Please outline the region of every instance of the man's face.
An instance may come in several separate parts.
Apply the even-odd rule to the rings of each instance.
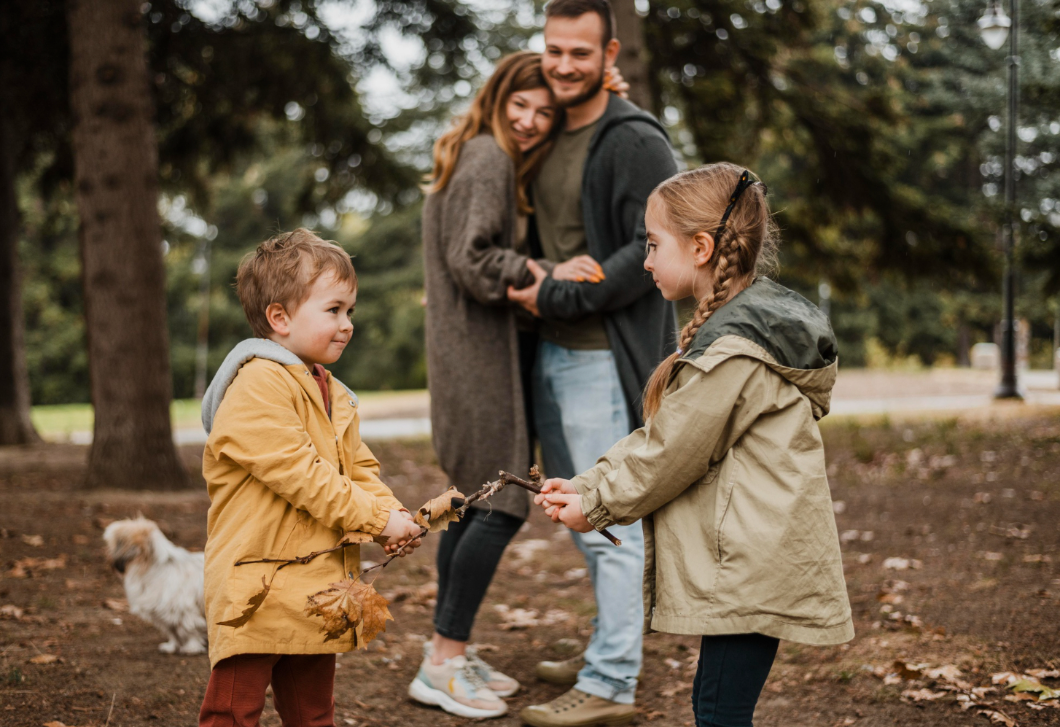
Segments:
[[[544,35],[546,48],[542,58],[542,70],[560,106],[567,107],[577,106],[594,97],[602,88],[605,68],[613,64],[618,51],[618,41],[612,40],[605,49],[602,43],[604,28],[603,20],[598,14],[589,12],[575,18],[553,17],[546,21]]]

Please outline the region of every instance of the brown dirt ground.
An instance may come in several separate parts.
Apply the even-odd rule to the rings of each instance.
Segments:
[[[995,418],[889,421],[826,420],[823,429],[840,532],[848,534],[842,550],[858,636],[837,649],[784,644],[758,707],[759,727],[990,725],[988,717],[959,709],[952,694],[931,702],[911,703],[901,692],[932,685],[929,680],[887,684],[870,670],[891,671],[895,660],[959,667],[972,686],[987,686],[994,671],[1060,667],[1060,413],[1041,410]],[[103,561],[100,524],[139,513],[155,519],[174,541],[189,548],[203,547],[208,500],[202,488],[170,493],[78,490],[85,452],[74,446],[51,445],[39,448],[0,450],[0,602],[23,609],[23,617],[0,620],[0,724],[11,727],[37,727],[54,719],[68,725],[193,725],[208,676],[207,658],[160,655],[158,632],[128,614],[106,608],[103,600],[123,598],[121,582]],[[499,727],[520,724],[515,716],[521,707],[553,698],[564,689],[533,681],[534,662],[564,656],[562,646],[586,640],[594,603],[580,557],[565,534],[537,512],[517,539],[545,541],[546,549],[509,548],[480,614],[474,637],[494,664],[524,682],[525,688],[509,700],[513,715],[492,722]],[[463,720],[409,702],[404,690],[416,671],[422,638],[430,633],[431,602],[414,588],[434,581],[433,541],[382,573],[380,591],[410,594],[390,607],[397,620],[369,650],[340,656],[336,690],[338,725],[434,727],[460,724]],[[690,686],[698,639],[658,634],[647,638],[638,725],[691,725]],[[445,487],[426,441],[378,444],[384,475],[406,503],[420,503]],[[560,623],[511,631],[502,630],[497,605],[563,612]],[[994,693],[986,698],[1020,725],[1060,725],[1060,708],[1033,709]],[[64,566],[13,577],[15,562],[26,557],[55,558],[66,555]],[[883,603],[878,598],[889,578],[907,582],[901,603]],[[884,570],[883,560],[893,557],[917,559],[923,566],[903,571]],[[891,618],[886,609],[919,619],[918,628]],[[53,664],[33,663],[42,653],[59,657]],[[192,470],[198,467],[198,451],[185,452]],[[267,706],[263,726],[280,724]],[[22,537],[42,535],[43,545],[34,547]],[[379,558],[379,550],[366,548],[365,558]]]

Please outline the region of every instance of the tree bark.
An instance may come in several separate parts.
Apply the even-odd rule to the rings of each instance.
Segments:
[[[645,58],[643,32],[643,20],[637,12],[634,0],[613,0],[612,5],[615,13],[617,37],[621,44],[621,48],[617,64],[630,87],[628,92],[630,100],[638,106],[648,111],[655,112],[648,74],[648,66]]]
[[[137,489],[172,489],[187,485],[186,473],[173,443],[169,409],[172,393],[169,357],[161,228],[158,213],[158,156],[145,53],[145,34],[139,0],[72,0],[67,4],[71,52],[70,97],[74,120],[72,142],[75,164],[75,186],[80,219],[80,241],[92,399],[95,411],[94,440],[90,450],[86,486]]]
[[[24,325],[18,257],[18,239],[19,217],[16,190],[16,155],[20,145],[17,140],[12,121],[0,113],[0,445],[18,445],[39,442],[39,437],[30,418],[30,393],[24,346]]]

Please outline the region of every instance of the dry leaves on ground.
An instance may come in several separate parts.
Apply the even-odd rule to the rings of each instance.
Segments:
[[[64,568],[66,567],[67,555],[62,554],[54,558],[40,558],[28,557],[16,560],[12,569],[7,572],[7,576],[13,578],[22,578],[33,577],[36,573]]]
[[[5,619],[17,620],[22,618],[24,612],[22,609],[12,604],[4,604],[0,609],[0,618]]]
[[[559,609],[550,609],[542,617],[537,609],[512,608],[504,604],[496,604],[493,609],[502,617],[501,629],[506,631],[529,628],[539,626],[548,626],[568,622],[571,618],[571,614]]]
[[[44,547],[44,538],[40,535],[31,535],[23,534],[20,539],[23,543],[32,547]]]
[[[460,520],[460,514],[455,510],[462,505],[465,498],[455,487],[450,487],[447,491],[429,501],[419,508],[413,519],[420,527],[428,528],[429,532],[438,532],[446,530],[449,524]],[[457,504],[452,503],[455,497],[462,501]]]
[[[53,654],[39,654],[28,661],[31,663],[41,665],[57,663],[60,660],[59,657]]]
[[[321,629],[325,632],[325,642],[338,638],[351,629],[354,633],[354,645],[363,649],[385,629],[385,621],[394,619],[387,607],[389,602],[375,590],[373,585],[347,579],[333,584],[328,588],[308,597],[305,613],[310,616],[319,616],[325,619]],[[360,625],[360,634],[356,633]]]
[[[120,612],[128,611],[129,607],[128,601],[125,599],[107,598],[103,600],[103,604],[107,609]]]

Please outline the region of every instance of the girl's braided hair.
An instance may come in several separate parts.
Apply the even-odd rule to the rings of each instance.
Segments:
[[[775,267],[777,242],[776,228],[769,211],[765,188],[761,183],[751,184],[738,199],[722,227],[723,214],[740,180],[743,168],[727,162],[718,162],[680,173],[661,183],[650,195],[648,203],[671,232],[680,239],[691,240],[697,233],[708,232],[715,237],[710,291],[700,299],[692,317],[679,334],[677,350],[657,366],[647,384],[643,396],[643,417],[646,422],[657,412],[677,361],[689,348],[696,333],[715,311],[752,281],[755,275],[768,273]]]

